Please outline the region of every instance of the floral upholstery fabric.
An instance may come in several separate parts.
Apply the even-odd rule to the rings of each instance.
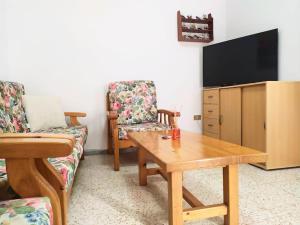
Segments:
[[[119,131],[119,138],[120,140],[124,140],[128,139],[127,133],[131,131],[161,131],[170,129],[170,127],[168,125],[157,122],[153,122],[155,123],[146,123],[127,125],[118,125]]]
[[[117,124],[135,124],[147,122],[153,122],[157,121],[157,110],[156,89],[153,81],[125,81],[110,83],[109,86],[109,100],[110,110],[117,111],[118,115]]]
[[[80,159],[83,153],[83,147],[86,141],[87,137],[87,133],[88,131],[86,126],[73,126],[75,127],[59,128],[55,128],[44,130],[40,130],[35,132],[38,133],[48,133],[63,134],[67,134],[74,135],[76,139],[76,141],[72,154],[66,157],[50,158],[48,160],[54,167],[62,176],[65,182],[65,185],[68,190],[71,186],[73,182],[75,175],[77,169],[80,161]]]
[[[75,174],[79,164],[81,157],[83,153],[83,147],[86,141],[87,137],[87,133],[88,131],[86,126],[73,126],[75,127],[59,128],[54,128],[46,130],[40,130],[35,133],[46,133],[67,134],[74,135],[76,139],[75,145],[71,155],[64,157],[52,158],[47,159],[62,176],[65,183],[65,187],[68,189],[70,188],[73,182]],[[0,159],[0,183],[6,181],[7,177],[5,163],[5,159]]]
[[[0,202],[0,225],[53,225],[53,215],[52,208],[50,202],[48,198],[29,198],[27,199],[22,199]]]
[[[3,181],[4,183],[7,179],[7,175],[6,170],[5,161],[4,159],[0,159],[0,185]]]
[[[24,107],[22,100],[22,95],[24,95],[24,86],[21,84],[12,82],[0,81],[0,133],[5,133],[10,132],[14,133],[18,132],[19,133],[28,132],[29,130],[25,112]]]

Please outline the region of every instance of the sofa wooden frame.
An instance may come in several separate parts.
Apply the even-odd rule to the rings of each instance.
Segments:
[[[128,140],[119,140],[119,130],[117,122],[118,115],[116,111],[112,111],[110,107],[109,98],[109,94],[108,92],[106,97],[107,115],[107,119],[108,123],[107,128],[107,134],[108,132],[107,139],[108,153],[110,154],[114,154],[114,170],[119,172],[120,168],[120,149],[125,149],[131,147],[136,147],[136,146],[132,141]],[[158,122],[171,126],[174,126],[175,122],[175,117],[179,117],[181,113],[177,112],[173,112],[168,110],[162,109],[158,109]]]
[[[27,133],[22,134],[20,133],[7,133],[0,135],[0,158],[4,158],[6,161],[6,166],[9,186],[10,185],[15,192],[23,198],[38,197],[48,197],[51,203],[53,212],[54,225],[62,225],[63,223],[62,206],[59,194],[44,175],[40,168],[42,167],[49,168],[53,168],[47,160],[50,157],[61,157],[68,156],[72,151],[75,143],[75,139],[72,135],[49,134]]]
[[[75,176],[72,183],[69,188],[69,190],[66,189],[65,184],[63,178],[47,160],[47,163],[39,163],[37,164],[38,168],[41,173],[56,191],[58,195],[60,201],[62,218],[62,223],[63,225],[67,225],[68,217],[68,211],[69,199],[72,192],[72,188],[75,178]],[[78,120],[78,117],[86,117],[86,113],[80,112],[64,112],[65,116],[70,118],[70,126],[76,126],[81,125]],[[84,159],[84,151],[82,157],[81,159]]]
[[[75,178],[73,179],[73,183],[70,185],[69,190],[66,189],[64,180],[60,173],[56,171],[54,167],[48,162],[47,158],[61,157],[70,155],[72,152],[71,150],[68,154],[63,154],[59,156],[51,155],[49,149],[49,157],[45,157],[44,159],[40,160],[35,160],[35,166],[37,167],[38,171],[46,180],[51,186],[55,190],[59,200],[60,212],[62,220],[61,225],[67,225],[68,217],[68,209],[69,199],[72,192],[72,188]],[[78,122],[78,117],[86,117],[86,113],[80,112],[64,112],[65,116],[70,118],[69,125],[74,126],[82,125]],[[26,134],[9,134],[12,135],[20,135],[21,138],[22,135],[30,137],[30,135],[37,135],[33,133],[28,133]],[[47,146],[39,146],[38,142],[34,143],[33,141],[32,146],[38,147],[42,148]],[[44,134],[43,137],[48,135],[51,136],[51,134]],[[32,151],[29,146],[27,151]],[[83,154],[81,159],[84,159],[84,152]],[[15,190],[13,186],[13,189],[19,194],[18,190]],[[0,158],[6,158],[1,156],[0,156]],[[53,148],[52,151],[56,151]],[[14,145],[13,142],[10,144]],[[2,137],[4,135],[4,134],[0,136]],[[12,177],[16,175],[9,176]],[[11,181],[9,180],[11,186]]]

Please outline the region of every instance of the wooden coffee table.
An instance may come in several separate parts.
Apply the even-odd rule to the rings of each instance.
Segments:
[[[139,182],[142,186],[147,185],[147,176],[159,174],[163,176],[168,182],[169,220],[169,225],[182,225],[184,221],[207,218],[217,216],[224,216],[224,224],[229,225],[235,225],[239,224],[238,191],[238,164],[245,163],[254,163],[265,162],[267,158],[267,154],[255,150],[190,132],[181,131],[181,136],[180,140],[162,139],[162,135],[166,134],[166,132],[130,132],[129,137],[139,148],[138,154],[139,162]],[[195,196],[182,186],[183,174],[184,171],[203,168],[211,168],[213,167],[223,167],[223,203],[214,205],[206,206],[199,201]],[[147,168],[146,158],[149,158],[160,166],[156,168]],[[183,209],[183,198],[192,208]]]

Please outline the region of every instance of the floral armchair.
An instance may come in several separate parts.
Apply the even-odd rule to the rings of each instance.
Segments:
[[[153,81],[137,80],[135,81],[123,81],[110,83],[109,85],[107,97],[107,106],[108,114],[107,112],[108,126],[108,152],[114,154],[114,170],[118,171],[120,167],[119,152],[120,148],[127,148],[135,145],[129,140],[126,134],[131,131],[157,131],[168,130],[174,123],[174,117],[181,115],[178,113],[165,110],[161,110],[157,109],[156,89]]]

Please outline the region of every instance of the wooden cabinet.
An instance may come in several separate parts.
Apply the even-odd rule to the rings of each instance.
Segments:
[[[233,143],[241,145],[241,88],[231,88],[227,89],[220,89],[220,139]]]
[[[271,81],[269,82],[264,82],[226,87],[208,89],[204,89],[203,94],[203,134],[262,151],[268,153],[268,159],[265,164],[255,164],[265,169],[274,169],[300,166],[300,82]]]
[[[243,101],[242,110],[242,125],[243,123],[242,130],[242,145],[259,150],[265,152],[266,150],[266,132],[265,127],[266,129],[266,85],[258,85],[256,86],[252,86],[243,88],[243,92],[242,103]]]

